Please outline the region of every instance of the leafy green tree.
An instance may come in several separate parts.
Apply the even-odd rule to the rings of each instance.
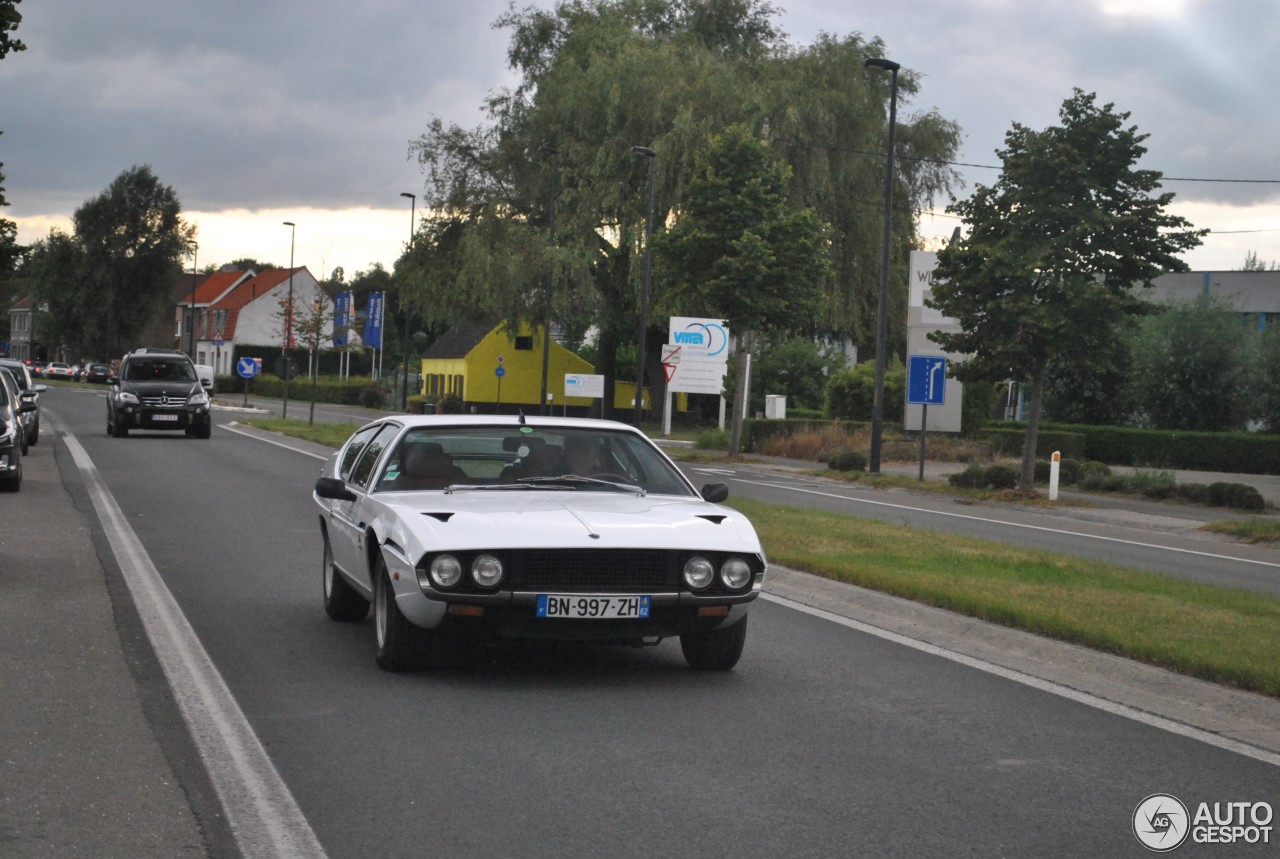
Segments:
[[[8,53],[26,50],[26,45],[12,35],[19,25],[23,18],[16,8],[22,0],[0,0],[0,58],[4,58]]]
[[[738,452],[742,419],[748,334],[793,330],[811,324],[820,306],[822,282],[828,271],[824,226],[812,209],[795,209],[788,198],[789,168],[774,162],[769,148],[740,126],[712,139],[701,157],[675,224],[667,231],[654,235],[654,250],[660,276],[668,285],[665,301],[692,314],[727,320],[735,340],[735,389],[730,454]]]
[[[810,319],[815,329],[848,337],[869,350],[874,338],[888,83],[861,67],[865,55],[884,51],[881,42],[824,35],[803,49],[789,44],[774,24],[775,7],[752,0],[567,0],[550,9],[512,10],[497,22],[512,33],[508,56],[519,83],[488,100],[489,125],[470,131],[435,120],[412,148],[427,176],[427,209],[434,212],[413,247],[422,305],[444,312],[541,320],[541,285],[550,269],[554,280],[554,317],[575,331],[592,324],[599,330],[597,370],[611,382],[630,368],[616,354],[635,337],[639,312],[648,166],[630,150],[640,144],[656,151],[656,224],[666,224],[681,213],[702,150],[729,126],[744,125],[768,140],[774,154],[793,167],[787,192],[796,207],[811,207],[834,228],[826,248],[835,266],[821,284],[821,310]],[[940,165],[954,155],[960,136],[955,124],[929,113],[900,120],[894,252],[902,274],[893,291],[892,319],[905,321],[905,262],[915,234],[913,211],[955,180],[951,169]],[[661,379],[656,360],[667,329],[652,314],[647,340],[648,378]],[[919,77],[905,70],[899,77],[899,97],[907,101],[919,91]],[[547,242],[553,182],[558,178],[556,243]],[[653,304],[659,306],[666,284],[653,283]]]
[[[1246,414],[1249,368],[1247,342],[1238,315],[1225,303],[1210,296],[1199,296],[1195,301],[1170,304],[1142,321],[1133,339],[1129,394],[1136,424],[1161,429],[1212,431],[1242,430]]]
[[[171,187],[162,184],[147,166],[131,168],[118,176],[103,194],[86,202],[73,214],[73,236],[53,232],[39,250],[34,272],[38,296],[50,306],[44,337],[85,355],[119,355],[170,309],[169,296],[183,269],[183,259],[195,237],[195,229],[182,220],[179,200]]]
[[[1149,287],[1158,273],[1188,269],[1176,255],[1200,244],[1202,234],[1184,219],[1165,212],[1174,194],[1159,193],[1161,173],[1134,166],[1146,151],[1136,127],[1124,125],[1130,115],[1095,105],[1096,96],[1077,90],[1060,108],[1061,125],[1037,131],[1015,123],[1004,139],[1003,172],[993,187],[977,186],[973,196],[948,208],[968,225],[969,235],[939,252],[931,306],[958,320],[962,331],[929,335],[946,351],[968,356],[955,370],[962,381],[1015,379],[1029,384],[1027,432],[1022,461],[1021,488],[1033,488],[1035,451],[1048,370],[1059,360],[1086,362],[1109,345],[1114,323],[1145,308],[1134,286]]]
[[[1248,397],[1250,404],[1249,417],[1257,421],[1265,432],[1275,434],[1280,433],[1280,329],[1273,326],[1269,328],[1258,337],[1248,360],[1253,369],[1249,374]]]
[[[749,411],[753,413],[764,411],[764,399],[767,394],[786,395],[788,410],[797,409],[820,411],[824,406],[826,385],[829,378],[844,366],[844,356],[825,350],[810,337],[777,335],[763,338],[753,356],[751,375],[751,399]]]
[[[834,374],[826,385],[824,411],[828,418],[871,422],[874,399],[875,379],[874,361],[866,361]],[[893,355],[885,369],[885,419],[892,422],[902,422],[906,393],[906,366]]]

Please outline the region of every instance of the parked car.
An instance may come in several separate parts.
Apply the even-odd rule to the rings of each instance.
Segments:
[[[86,366],[84,378],[86,382],[98,384],[109,384],[113,374],[109,365],[102,363],[91,363]]]
[[[209,397],[199,382],[193,362],[183,353],[172,350],[138,349],[122,358],[117,378],[111,382],[115,390],[108,395],[107,432],[117,438],[126,437],[131,429],[158,430],[183,430],[189,437],[210,439],[212,423]]]
[[[0,368],[8,369],[13,376],[19,389],[21,398],[35,406],[30,410],[24,412],[22,416],[26,431],[26,441],[28,445],[34,445],[38,443],[40,431],[40,416],[39,395],[48,389],[46,385],[34,382],[25,363],[14,359],[0,358]]]
[[[323,544],[322,578],[325,610],[334,621],[360,621],[374,606],[377,665],[392,672],[422,668],[436,636],[476,635],[518,639],[592,640],[628,644],[654,644],[666,637],[678,636],[687,662],[697,669],[728,670],[737,664],[744,648],[748,607],[759,595],[766,572],[766,557],[751,523],[739,512],[719,505],[729,492],[724,484],[709,484],[699,492],[657,446],[634,427],[610,421],[513,416],[392,416],[359,428],[327,463],[314,489]]]
[[[63,362],[51,362],[44,366],[43,374],[45,378],[52,380],[56,379],[67,380],[74,380],[74,374],[70,365]]]
[[[22,420],[22,414],[35,408],[33,404],[21,398],[15,379],[9,370],[0,368],[0,490],[16,492],[20,490],[22,478],[22,458],[27,452],[26,432]]]
[[[38,378],[43,378],[43,373],[46,362],[29,360],[26,362],[32,376]]]

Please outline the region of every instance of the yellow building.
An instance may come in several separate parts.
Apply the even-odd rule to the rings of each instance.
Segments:
[[[506,330],[502,325],[488,326],[472,323],[462,323],[453,326],[428,349],[422,361],[423,390],[428,402],[436,402],[447,394],[454,394],[480,411],[500,411],[502,406],[529,406],[537,409],[541,388],[542,354],[542,327],[521,326],[519,330]],[[600,403],[594,398],[566,397],[564,391],[565,374],[591,374],[595,371],[590,363],[553,340],[549,347],[547,386],[552,405],[598,409]]]

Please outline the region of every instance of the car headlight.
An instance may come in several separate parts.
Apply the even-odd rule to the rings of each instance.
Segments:
[[[203,389],[198,390],[189,397],[188,405],[195,406],[203,406],[208,405],[210,401],[209,398]]]
[[[693,556],[685,564],[683,570],[683,579],[692,590],[702,590],[711,584],[715,575],[714,565],[706,558],[699,556]]]
[[[737,557],[731,557],[722,564],[720,571],[720,579],[724,586],[731,590],[737,590],[743,588],[751,581],[752,573],[750,566],[744,559]]]
[[[136,405],[140,403],[137,396],[130,392],[122,390],[117,393],[117,400],[119,403]]]
[[[471,577],[476,584],[483,588],[489,588],[496,587],[504,577],[504,570],[502,562],[496,557],[485,553],[475,558],[471,565]]]
[[[429,569],[430,579],[435,586],[444,589],[455,587],[461,579],[463,574],[462,566],[456,557],[446,554],[441,554],[432,559]]]

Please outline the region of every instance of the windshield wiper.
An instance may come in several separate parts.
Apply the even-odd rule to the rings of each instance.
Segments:
[[[542,486],[568,485],[573,486],[598,486],[620,491],[634,492],[644,497],[646,490],[642,487],[634,484],[620,483],[613,481],[573,474],[565,474],[558,476],[534,477],[518,478],[517,482],[526,485],[532,484]]]

